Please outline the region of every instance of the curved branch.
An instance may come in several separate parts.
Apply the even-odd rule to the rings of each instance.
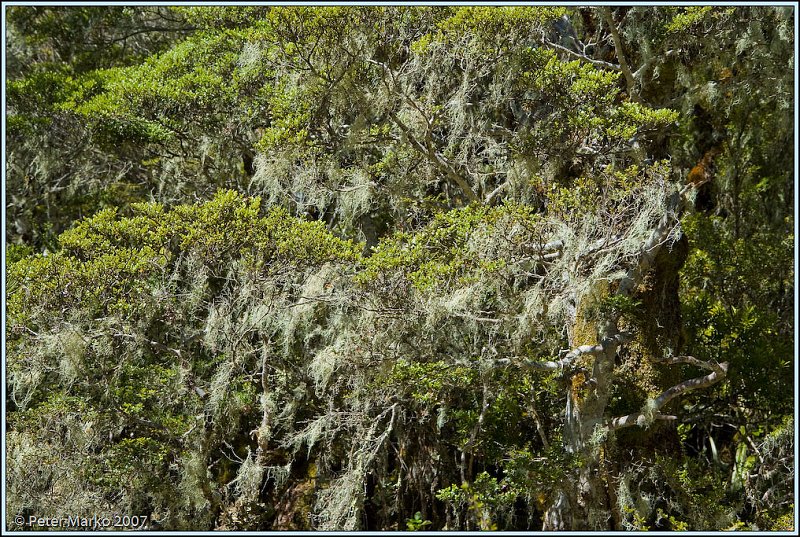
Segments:
[[[726,377],[728,369],[728,363],[705,362],[690,356],[680,356],[662,359],[652,360],[658,363],[675,364],[685,363],[697,366],[712,371],[707,375],[687,380],[680,383],[666,390],[654,399],[648,402],[648,413],[653,419],[666,420],[676,420],[677,416],[660,415],[659,410],[672,400],[690,391],[708,387],[720,381]],[[650,421],[645,413],[640,412],[612,419],[607,426],[608,430],[613,430],[635,425],[646,426]]]

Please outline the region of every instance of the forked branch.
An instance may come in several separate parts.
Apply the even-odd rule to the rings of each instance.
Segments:
[[[662,415],[659,410],[674,399],[690,391],[708,387],[720,381],[726,377],[728,369],[728,362],[719,363],[708,361],[703,361],[690,356],[679,356],[653,360],[657,363],[676,364],[684,363],[693,365],[712,371],[707,375],[687,380],[680,383],[662,392],[659,396],[648,402],[646,412],[640,412],[612,419],[607,426],[609,430],[613,430],[635,425],[646,426],[654,419],[665,420],[676,420],[675,416]]]
[[[621,344],[632,340],[632,335],[626,332],[621,332],[612,337],[606,339],[599,344],[593,345],[583,345],[576,348],[567,353],[564,357],[558,360],[548,361],[538,361],[526,359],[499,359],[494,362],[500,365],[508,365],[512,363],[518,363],[524,368],[546,371],[558,371],[567,367],[580,357],[587,355],[598,355],[607,352],[612,345],[615,350]]]

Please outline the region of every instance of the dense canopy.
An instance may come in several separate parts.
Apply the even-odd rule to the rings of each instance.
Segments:
[[[13,6],[6,11],[6,457],[7,527],[38,530],[36,519],[130,515],[150,530],[790,530],[794,528],[794,7],[759,7],[156,6]]]

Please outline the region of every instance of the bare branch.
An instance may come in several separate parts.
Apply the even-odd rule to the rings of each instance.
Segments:
[[[542,259],[545,261],[553,261],[560,258],[562,256],[562,252],[560,251],[556,251],[542,255]]]
[[[648,413],[652,419],[665,420],[676,420],[675,416],[660,415],[659,410],[672,400],[690,391],[708,387],[727,377],[728,363],[705,362],[690,356],[681,356],[663,359],[653,360],[659,363],[676,364],[684,363],[698,366],[710,370],[710,374],[684,381],[663,392],[656,398],[648,402]],[[610,431],[634,425],[646,426],[649,422],[647,414],[640,412],[612,419],[607,426]]]
[[[485,205],[489,205],[497,195],[507,188],[509,184],[508,182],[504,182],[487,195],[484,202]]]
[[[685,392],[709,386],[726,377],[728,367],[728,363],[705,362],[690,356],[683,356],[674,358],[659,360],[655,362],[662,363],[673,364],[686,363],[700,367],[712,371],[709,375],[685,381],[665,391],[654,400],[657,409],[662,407],[670,401]]]
[[[621,67],[618,65],[592,58],[584,54],[579,53],[555,43],[552,42],[543,37],[540,42],[547,46],[568,54],[570,56],[600,67],[618,72],[622,71]]]
[[[562,240],[556,240],[545,243],[539,247],[543,252],[560,251],[563,249],[564,243]]]
[[[499,359],[494,361],[496,365],[508,365],[515,363],[527,368],[548,371],[555,371],[560,370],[568,366],[578,358],[584,355],[598,355],[608,351],[610,347],[614,348],[633,339],[633,335],[627,332],[620,332],[611,337],[604,339],[601,343],[594,345],[583,345],[576,348],[566,354],[563,358],[553,361],[536,361],[519,357]]]
[[[615,430],[636,425],[644,427],[648,424],[647,423],[645,415],[641,413],[636,413],[621,417],[614,418],[607,427],[610,430]],[[673,421],[678,417],[671,415],[666,415],[658,414],[654,416],[654,420]]]
[[[661,363],[669,365],[680,364],[689,364],[711,371],[715,371],[719,372],[722,368],[722,365],[715,362],[703,361],[692,356],[682,355],[681,356],[660,358],[653,358],[650,360],[656,363]]]
[[[539,415],[536,409],[535,402],[535,397],[528,398],[529,405],[529,409],[530,413],[534,419],[538,433],[546,450],[550,449],[549,448],[549,442],[546,435]]]
[[[401,130],[406,138],[414,148],[448,176],[452,180],[456,183],[472,203],[481,201],[470,187],[463,177],[455,171],[452,165],[438,152],[432,147],[427,147],[417,140],[407,125],[393,112],[389,112],[389,116],[393,121]]]
[[[532,369],[548,371],[556,371],[561,370],[568,366],[578,358],[584,355],[596,355],[601,353],[605,350],[602,344],[596,345],[584,345],[572,350],[561,359],[554,361],[537,361],[525,359],[500,359],[495,362],[502,364],[518,363],[524,367]]]
[[[534,245],[534,246],[538,251],[538,257],[533,258],[529,257],[523,258],[522,262],[534,260],[539,261],[552,261],[559,258],[563,255],[563,249],[564,243],[560,240],[555,240],[547,243]]]
[[[640,99],[635,89],[635,80],[627,61],[623,50],[621,38],[617,28],[614,23],[610,8],[607,6],[600,7],[604,20],[608,24],[612,37],[616,55],[620,63],[620,69],[626,80],[626,84],[629,97],[634,102],[640,102]]]

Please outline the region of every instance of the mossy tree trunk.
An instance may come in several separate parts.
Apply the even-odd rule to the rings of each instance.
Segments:
[[[724,377],[728,364],[705,364],[691,357],[663,358],[678,354],[681,340],[678,288],[678,272],[686,257],[686,241],[680,232],[677,216],[690,191],[688,187],[670,197],[661,220],[641,248],[639,258],[620,282],[612,286],[603,280],[579,301],[570,341],[573,350],[560,363],[561,367],[567,367],[564,449],[573,459],[570,477],[556,494],[554,501],[546,513],[543,530],[615,530],[621,517],[616,504],[613,479],[609,479],[603,456],[608,442],[616,442],[611,434],[615,429],[636,425],[649,429],[657,420],[672,421],[676,417],[661,414],[660,410],[673,399],[686,391],[710,385]],[[661,392],[648,394],[641,412],[615,418],[609,418],[609,399],[619,379],[617,364],[620,351],[624,360],[650,364],[645,382]],[[692,363],[713,371],[709,376],[678,383],[674,369],[655,370],[658,364]],[[619,309],[599,307],[604,301],[615,299],[629,299],[639,313],[635,319],[625,319]],[[642,442],[658,430],[654,428],[637,436]],[[680,239],[672,240],[677,229]]]

